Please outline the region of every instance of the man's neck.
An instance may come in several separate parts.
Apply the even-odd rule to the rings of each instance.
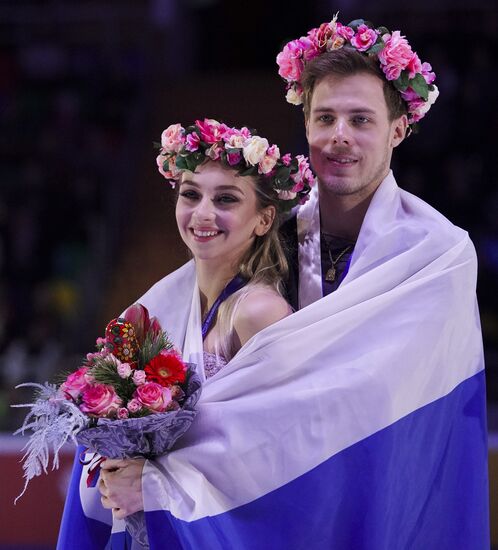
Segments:
[[[328,234],[355,241],[358,236],[365,216],[374,193],[372,192],[366,196],[357,194],[345,195],[340,195],[334,194],[327,189],[319,187],[320,221],[321,231]]]

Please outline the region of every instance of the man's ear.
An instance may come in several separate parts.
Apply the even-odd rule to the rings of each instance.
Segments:
[[[398,146],[407,136],[408,120],[406,115],[403,115],[397,119],[393,123],[392,130],[391,145],[393,148]]]

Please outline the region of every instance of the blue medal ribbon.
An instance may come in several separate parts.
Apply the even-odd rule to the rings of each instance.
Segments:
[[[234,293],[244,287],[248,281],[239,275],[236,275],[226,286],[212,305],[205,319],[202,324],[202,338],[204,340],[212,326],[218,310],[222,302]]]

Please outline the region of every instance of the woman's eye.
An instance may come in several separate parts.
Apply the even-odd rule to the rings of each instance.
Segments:
[[[228,204],[238,202],[238,198],[232,195],[221,195],[216,198],[216,201],[221,203]]]
[[[187,199],[191,200],[195,200],[199,197],[198,193],[192,190],[186,190],[181,192],[180,191],[180,196]]]

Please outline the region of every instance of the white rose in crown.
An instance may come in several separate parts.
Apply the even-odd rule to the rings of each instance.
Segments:
[[[269,143],[266,138],[262,138],[258,136],[253,136],[247,140],[244,144],[243,151],[243,156],[247,163],[253,166],[256,165],[264,159],[266,152],[269,147]]]
[[[424,115],[428,112],[431,107],[435,102],[439,95],[439,91],[436,85],[432,85],[434,86],[433,90],[430,90],[428,94],[428,98],[427,100],[421,107],[418,111],[419,114]]]
[[[286,99],[288,103],[295,105],[300,105],[303,103],[302,99],[302,95],[297,92],[294,88],[289,88],[289,89],[286,94]]]

